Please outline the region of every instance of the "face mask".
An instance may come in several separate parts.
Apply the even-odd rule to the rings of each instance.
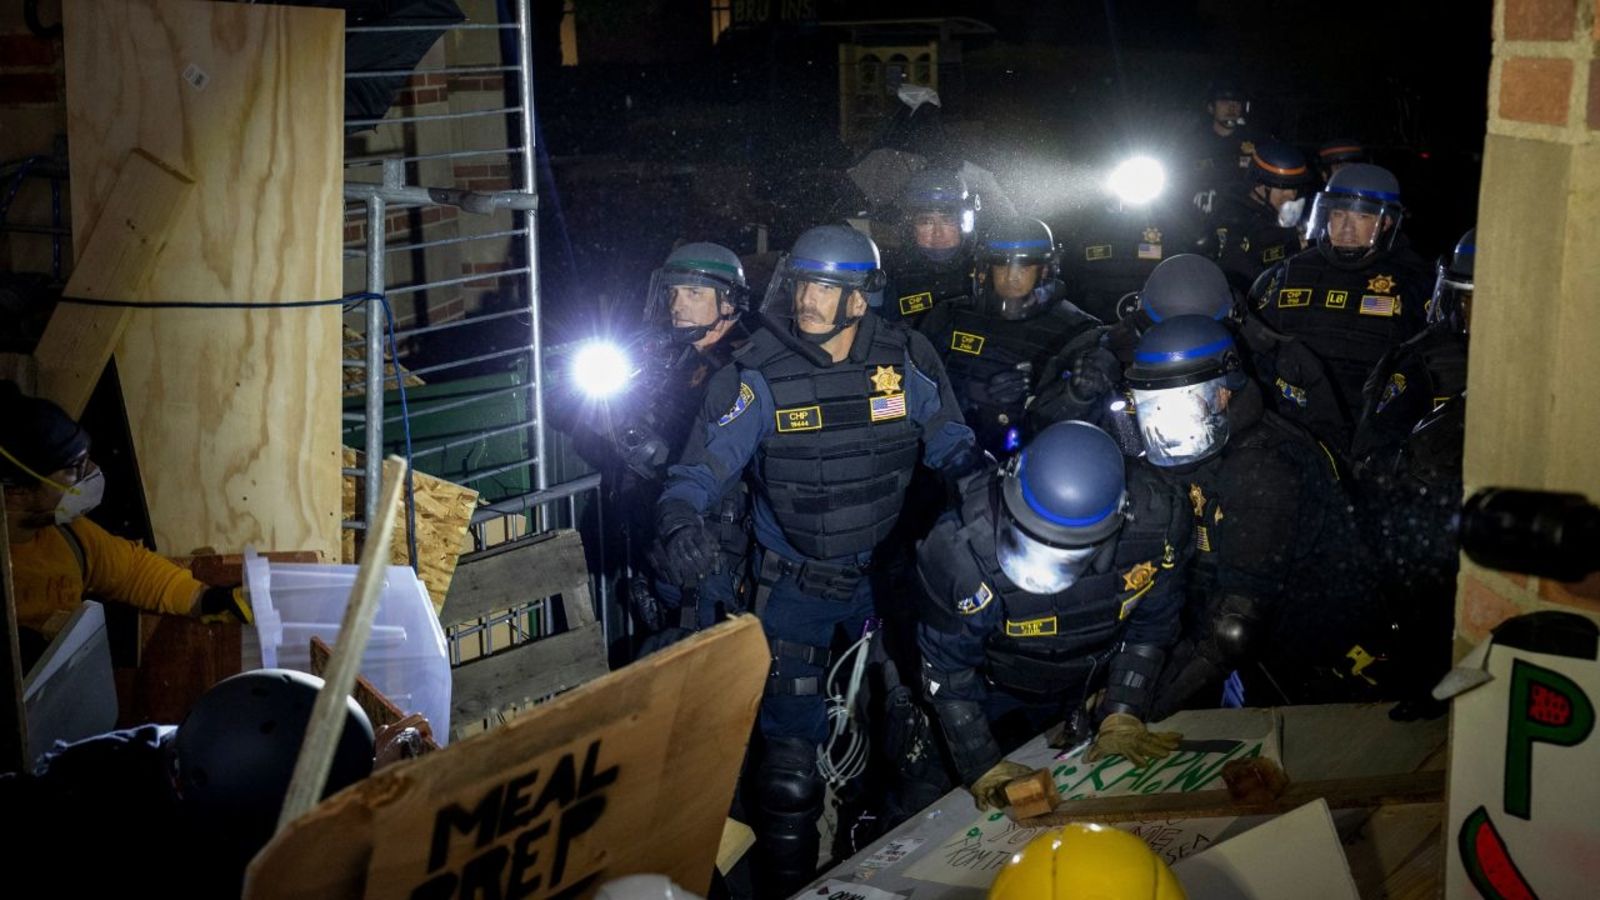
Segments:
[[[1277,218],[1278,226],[1286,228],[1292,227],[1298,224],[1303,213],[1306,202],[1305,198],[1298,198],[1284,202],[1278,209]]]
[[[84,515],[98,506],[104,497],[105,479],[102,470],[96,469],[66,491],[55,510],[56,524],[64,525]]]

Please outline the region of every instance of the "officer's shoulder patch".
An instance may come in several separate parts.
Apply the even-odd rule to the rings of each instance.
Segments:
[[[973,615],[988,607],[994,598],[994,593],[986,583],[980,582],[977,590],[972,595],[959,599],[956,604],[958,612],[964,615]]]
[[[726,426],[744,412],[755,399],[754,391],[748,384],[741,381],[739,387],[739,392],[731,407],[717,421],[718,426]]]

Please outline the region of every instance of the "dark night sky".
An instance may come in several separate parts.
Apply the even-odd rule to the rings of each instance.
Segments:
[[[1302,146],[1352,134],[1373,146],[1379,162],[1397,171],[1413,216],[1408,229],[1424,254],[1436,252],[1473,222],[1484,128],[1492,0],[1349,0],[1341,4],[1256,0],[1199,0],[1139,3],[1098,0],[955,2],[788,2],[815,11],[812,21],[736,30],[710,45],[708,0],[578,0],[580,66],[554,67],[553,27],[545,26],[538,94],[542,132],[552,162],[540,224],[551,245],[542,267],[553,304],[601,295],[626,304],[677,239],[712,239],[749,252],[752,221],[769,224],[776,247],[830,214],[853,155],[838,142],[838,44],[845,31],[816,23],[875,18],[969,16],[994,27],[996,35],[964,41],[960,68],[942,71],[943,117],[957,137],[954,151],[1007,177],[1146,143],[1202,114],[1204,86],[1212,76],[1234,76],[1253,93],[1253,123]],[[644,164],[636,185],[573,177],[595,159]]]

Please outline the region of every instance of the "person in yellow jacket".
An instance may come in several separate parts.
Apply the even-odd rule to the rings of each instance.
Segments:
[[[72,613],[87,595],[161,613],[250,620],[249,606],[235,588],[207,588],[183,568],[129,540],[111,534],[82,516],[98,504],[104,492],[104,475],[90,458],[88,434],[54,403],[23,395],[14,384],[0,381],[0,484],[4,485],[7,534],[13,565],[13,586],[25,664],[44,649],[59,613]]]

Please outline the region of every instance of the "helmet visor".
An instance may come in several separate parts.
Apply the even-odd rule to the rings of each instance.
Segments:
[[[1226,443],[1229,433],[1225,396],[1226,376],[1199,383],[1158,390],[1132,389],[1135,411],[1148,460],[1156,466],[1174,467],[1200,461],[1216,453]]]
[[[1085,571],[1100,545],[1092,544],[1080,547],[1060,547],[1040,541],[1031,536],[1008,516],[1000,530],[997,543],[998,560],[1003,572],[1017,586],[1030,593],[1044,595],[1057,593],[1070,587]]]
[[[1426,317],[1429,324],[1447,323],[1452,327],[1463,332],[1467,332],[1471,301],[1474,291],[1474,281],[1469,277],[1465,278],[1451,274],[1445,266],[1438,266],[1434,290],[1426,308]]]
[[[1314,198],[1306,227],[1309,241],[1328,246],[1342,254],[1361,255],[1391,248],[1404,209],[1398,203],[1344,193],[1331,193],[1323,191]]]

